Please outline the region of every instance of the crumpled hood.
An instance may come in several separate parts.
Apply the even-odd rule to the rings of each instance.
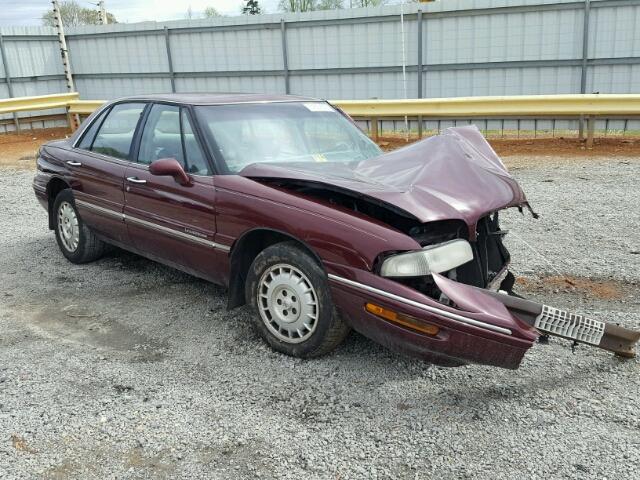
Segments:
[[[397,150],[366,160],[349,164],[339,163],[310,162],[282,163],[275,164],[257,163],[248,165],[239,174],[250,178],[289,179],[322,184],[347,190],[370,197],[391,205],[424,223],[448,219],[461,219],[473,230],[479,219],[489,213],[506,207],[527,205],[525,194],[495,152],[475,126],[448,128],[440,135],[428,138]]]

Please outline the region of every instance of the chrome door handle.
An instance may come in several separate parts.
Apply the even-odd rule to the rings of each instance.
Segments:
[[[126,180],[132,183],[141,184],[146,184],[147,182],[146,180],[137,178],[138,177],[127,177]]]
[[[77,162],[69,160],[70,161],[66,161],[66,164],[70,166],[77,167],[82,165],[82,163],[81,162]]]

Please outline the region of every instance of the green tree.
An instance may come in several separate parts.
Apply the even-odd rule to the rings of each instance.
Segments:
[[[242,8],[242,14],[254,15],[262,13],[261,12],[261,8],[258,3],[258,0],[246,0],[245,4]]]
[[[351,4],[352,8],[356,8],[373,7],[382,5],[386,4],[386,0],[351,0]]]
[[[210,18],[223,16],[217,11],[217,9],[211,6],[207,7],[206,7],[203,13],[205,18]]]
[[[316,4],[316,10],[335,10],[343,8],[343,0],[319,0]]]
[[[343,8],[343,0],[280,0],[279,7],[282,10],[286,12],[305,12],[319,10],[330,10]]]
[[[70,27],[82,25],[96,25],[101,23],[97,9],[93,9],[82,7],[74,0],[67,0],[60,2],[59,7],[63,25],[66,27]],[[42,23],[46,26],[55,26],[55,23],[53,11],[49,11],[42,15]],[[107,23],[117,23],[115,16],[111,13],[107,12]]]

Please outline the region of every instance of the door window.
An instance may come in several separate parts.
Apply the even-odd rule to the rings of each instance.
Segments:
[[[136,127],[146,104],[142,103],[125,103],[115,105],[110,111],[100,127],[91,147],[91,151],[118,158],[128,160],[130,155],[131,146]]]
[[[173,158],[184,165],[183,152],[180,133],[180,126],[179,107],[175,106],[158,104],[152,106],[146,121],[141,139],[138,156],[138,163],[149,164],[156,160],[166,158]]]
[[[105,116],[108,109],[107,109],[95,118],[90,126],[85,132],[81,140],[77,147],[85,150],[90,150],[97,131],[101,124]]]
[[[183,108],[181,111],[181,120],[183,132],[184,144],[185,166],[185,170],[190,173],[197,175],[211,175],[211,171],[208,162],[197,138],[193,131],[187,110]]]
[[[194,133],[186,110],[177,106],[157,104],[152,106],[147,119],[141,139],[138,157],[138,163],[149,164],[156,160],[164,158],[174,158],[182,165],[186,172],[199,175],[210,175],[210,170],[205,156]]]

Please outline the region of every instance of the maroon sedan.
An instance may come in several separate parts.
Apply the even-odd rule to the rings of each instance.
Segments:
[[[47,212],[61,252],[74,264],[98,260],[109,243],[227,287],[229,309],[247,303],[256,311],[255,324],[262,337],[277,351],[306,358],[331,352],[352,328],[389,348],[442,365],[455,366],[472,362],[515,369],[541,331],[597,346],[631,357],[640,334],[520,298],[512,293],[514,278],[508,271],[509,254],[504,245],[497,212],[510,206],[532,212],[523,192],[480,133],[473,127],[457,128],[386,155],[341,112],[320,100],[290,96],[177,94],[133,97],[108,103],[93,114],[71,138],[46,144],[40,150],[33,190]]]

